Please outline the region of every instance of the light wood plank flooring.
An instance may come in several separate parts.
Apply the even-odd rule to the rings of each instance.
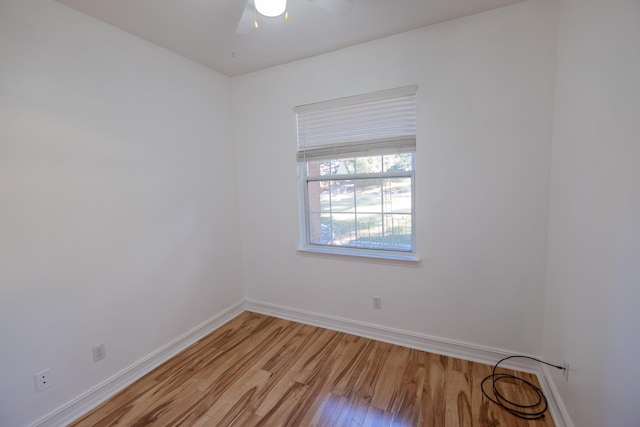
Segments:
[[[428,427],[469,426],[554,427],[550,414],[540,421],[525,421],[516,418],[482,397],[480,381],[491,372],[491,366],[451,358],[245,311],[240,315],[159,367],[75,422],[71,426],[293,426],[369,426]],[[503,391],[508,397],[529,403],[533,397],[524,395],[507,384]],[[537,384],[536,378],[528,373],[518,375]]]

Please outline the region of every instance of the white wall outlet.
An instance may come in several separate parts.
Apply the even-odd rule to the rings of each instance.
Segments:
[[[565,382],[568,382],[569,380],[569,364],[565,361],[563,361],[563,375]]]
[[[104,343],[100,343],[93,347],[93,358],[94,362],[97,362],[105,358],[106,358],[106,352],[105,345]]]
[[[50,371],[51,370],[47,369],[35,374],[34,373],[36,391],[39,392],[49,387],[50,387],[51,383],[50,375]]]
[[[374,296],[373,299],[373,308],[377,310],[381,310],[382,308],[382,301],[381,297],[377,296]]]

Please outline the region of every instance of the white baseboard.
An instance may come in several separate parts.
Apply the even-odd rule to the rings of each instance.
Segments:
[[[552,379],[550,368],[546,366],[542,366],[541,371],[538,375],[539,382],[544,393],[548,400],[549,408],[556,426],[557,427],[574,427],[574,424],[564,403],[560,396],[554,381]]]
[[[240,301],[222,312],[212,317],[171,342],[104,381],[32,424],[31,427],[57,427],[67,425],[121,390],[194,343],[244,311],[244,301]]]
[[[246,300],[246,309],[252,311],[276,317],[347,333],[416,349],[476,362],[493,365],[501,359],[514,354],[505,350],[499,350],[486,347],[427,335],[349,319],[251,300]],[[510,360],[500,365],[506,368],[535,373],[539,372],[536,365],[525,359],[520,360]]]
[[[360,336],[429,352],[486,364],[493,365],[503,358],[514,354],[505,350],[476,345],[383,326],[330,315],[323,314],[251,300],[245,300],[245,306],[247,310],[263,314]],[[557,427],[574,427],[553,383],[550,379],[549,372],[544,366],[528,359],[511,359],[500,365],[506,368],[532,373],[538,377],[541,387],[547,398],[551,415]]]
[[[373,339],[416,349],[486,364],[493,365],[499,360],[513,354],[505,350],[471,344],[344,318],[252,300],[246,300],[237,303],[189,331],[163,347],[87,391],[34,423],[29,427],[57,427],[67,425],[189,346],[246,310]],[[525,359],[515,359],[501,365],[506,368],[519,370],[536,374],[549,403],[549,409],[557,427],[574,427],[572,422],[547,369]]]

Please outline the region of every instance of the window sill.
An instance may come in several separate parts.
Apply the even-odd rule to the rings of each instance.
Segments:
[[[296,250],[301,255],[306,255],[357,261],[400,265],[412,267],[417,267],[421,265],[421,260],[417,254],[406,254],[382,252],[368,252],[345,249],[332,249],[320,247],[301,247]]]

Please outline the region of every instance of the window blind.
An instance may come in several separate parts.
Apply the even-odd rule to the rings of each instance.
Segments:
[[[297,154],[298,161],[324,160],[332,158],[343,158],[351,155],[386,154],[416,151],[416,98],[417,86],[413,85],[393,89],[295,107],[298,145]]]

